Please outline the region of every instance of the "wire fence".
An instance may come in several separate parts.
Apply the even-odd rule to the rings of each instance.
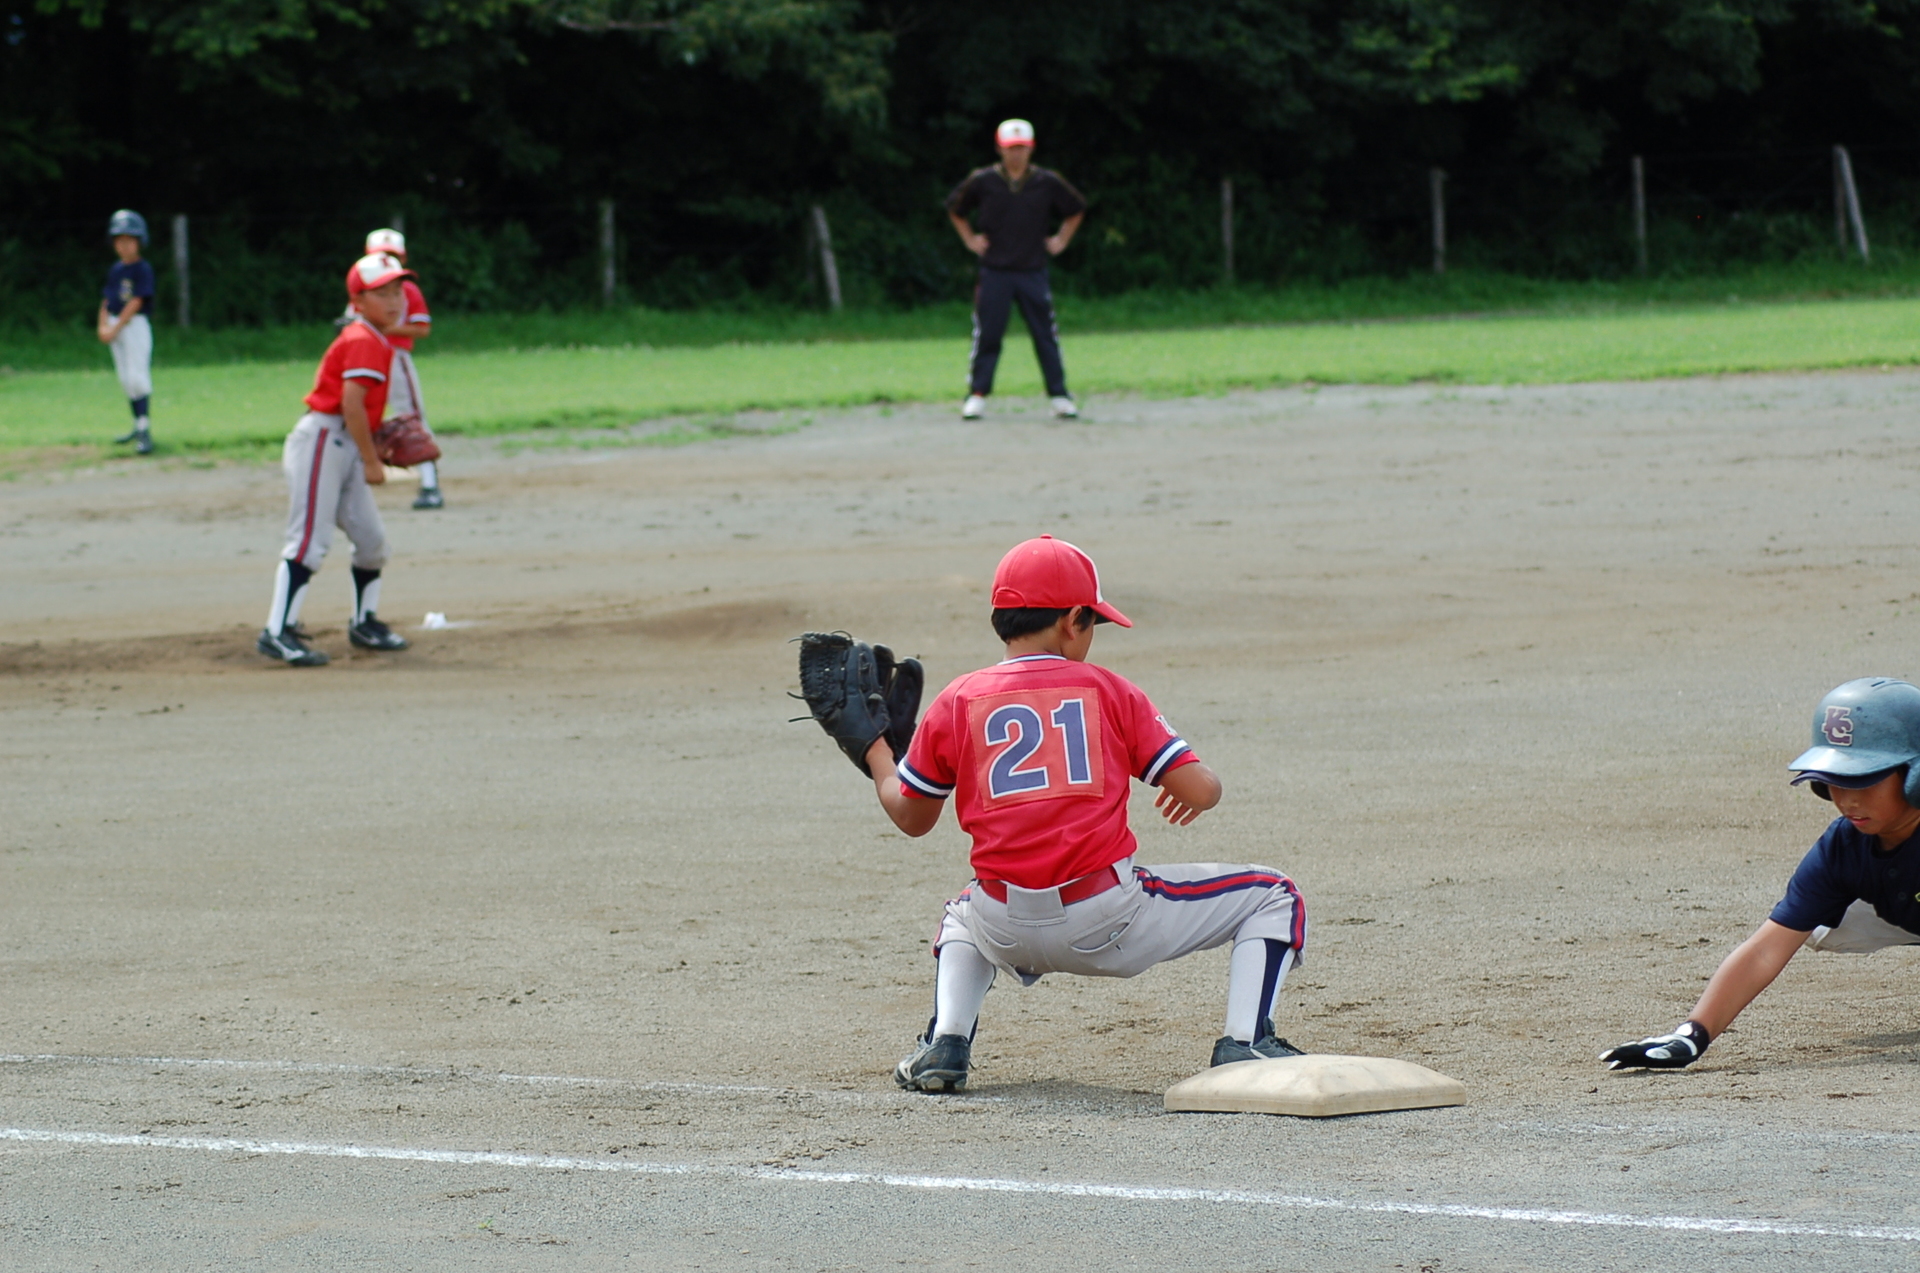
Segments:
[[[1643,157],[1645,240],[1638,240],[1629,156],[1578,176],[1559,177],[1535,163],[1476,161],[1444,165],[1445,267],[1571,278],[1625,276],[1645,261],[1654,273],[1692,273],[1845,251],[1846,220],[1836,218],[1833,150],[1785,147],[1777,150],[1649,153]],[[384,206],[366,202],[350,207],[147,208],[163,318],[178,308],[169,227],[176,213],[189,218],[192,321],[209,327],[267,325],[330,318],[343,300],[342,278],[368,230],[401,219],[434,305],[450,311],[566,309],[601,303],[604,268],[596,202],[504,201],[451,205],[411,195]],[[1410,161],[1330,170],[1232,173],[1233,278],[1255,287],[1422,270],[1434,262],[1431,165]],[[752,219],[657,203],[616,208],[615,301],[667,308],[743,303],[824,304],[807,224],[810,199]],[[1095,165],[1079,183],[1093,204],[1083,235],[1054,268],[1061,291],[1092,294],[1216,284],[1226,269],[1218,183],[1152,169],[1108,182]],[[850,188],[825,198],[842,284],[850,304],[899,305],[966,296],[974,264],[955,240],[938,205],[946,183],[929,180],[888,205]],[[95,218],[0,219],[0,326],[62,326],[82,321],[107,264],[104,210]],[[1909,209],[1920,208],[1920,145],[1863,147],[1850,152],[1860,200],[1876,252],[1897,260],[1914,245]]]

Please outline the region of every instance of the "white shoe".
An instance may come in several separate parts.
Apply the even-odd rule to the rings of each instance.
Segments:
[[[984,414],[985,398],[978,394],[969,394],[963,403],[961,411],[963,419],[980,419]]]
[[[1065,396],[1056,396],[1051,399],[1051,406],[1055,417],[1065,419],[1077,418],[1078,414],[1077,405],[1071,397]]]

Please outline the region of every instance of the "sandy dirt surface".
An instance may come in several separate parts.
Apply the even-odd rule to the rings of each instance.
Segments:
[[[1609,1077],[1595,1053],[1678,1021],[1723,953],[1762,919],[1829,808],[1784,781],[1819,695],[1854,675],[1920,673],[1915,503],[1920,375],[1859,374],[1511,390],[1324,390],[1092,404],[1085,422],[1057,426],[1021,402],[966,428],[944,407],[820,414],[798,431],[666,449],[450,453],[444,513],[413,514],[404,484],[381,492],[395,551],[382,610],[417,643],[396,657],[349,652],[344,546],[318,578],[306,613],[333,665],[286,670],[253,654],[285,500],[277,468],[142,468],[14,480],[0,500],[0,1263],[10,1269],[1107,1267],[1410,1270],[1689,1267],[1908,1269],[1920,1255],[1920,1021],[1914,952],[1802,957],[1693,1071]],[[1326,1121],[1161,1113],[1159,1093],[1204,1064],[1224,1006],[1223,950],[1116,983],[1058,978],[989,995],[966,1096],[906,1096],[888,1074],[930,1012],[932,926],[969,871],[951,822],[919,842],[893,832],[864,783],[786,698],[799,630],[840,626],[923,657],[936,684],[996,657],[984,588],[1003,549],[1044,530],[1087,546],[1135,630],[1101,629],[1093,656],[1142,683],[1226,782],[1227,801],[1189,829],[1165,829],[1135,800],[1144,861],[1261,861],[1299,881],[1313,926],[1281,1031],[1309,1050],[1408,1057],[1464,1080],[1467,1107]],[[428,610],[472,626],[417,631]]]

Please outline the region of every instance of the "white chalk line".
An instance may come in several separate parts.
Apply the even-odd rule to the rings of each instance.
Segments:
[[[440,1068],[229,1058],[191,1058],[156,1056],[95,1056],[71,1054],[0,1054],[0,1065],[62,1065],[146,1068],[204,1069],[351,1077],[380,1077],[527,1086],[594,1086],[646,1091],[803,1097],[852,1101],[867,1101],[875,1095],[861,1091],[633,1080],[591,1076],[521,1074]]]
[[[656,1176],[711,1177],[756,1181],[1100,1199],[1139,1202],[1178,1202],[1501,1222],[1759,1236],[1844,1238],[1857,1240],[1920,1243],[1920,1228],[1807,1223],[1723,1217],[1641,1215],[1554,1209],[1345,1199],[1191,1187],[1146,1186],[873,1172],[839,1172],[763,1166],[645,1162],[524,1153],[50,1130],[0,1127],[0,1141],[82,1147],[130,1147],[263,1156],[294,1156]]]

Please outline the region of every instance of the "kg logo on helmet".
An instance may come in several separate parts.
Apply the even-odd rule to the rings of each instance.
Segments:
[[[1829,745],[1839,747],[1850,747],[1853,742],[1854,723],[1851,717],[1851,708],[1847,706],[1828,705],[1825,709],[1825,716],[1821,727],[1823,736]]]

